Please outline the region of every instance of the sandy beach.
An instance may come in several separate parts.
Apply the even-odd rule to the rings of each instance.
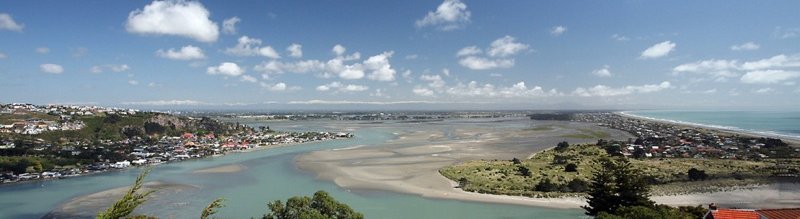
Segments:
[[[547,126],[547,129],[524,128],[500,128],[485,124],[466,124],[459,126],[454,130],[441,130],[435,125],[422,124],[408,131],[399,134],[397,139],[383,144],[346,149],[319,151],[312,152],[298,156],[295,161],[299,168],[317,174],[318,178],[332,181],[344,188],[353,189],[384,190],[417,195],[430,198],[436,198],[560,208],[577,208],[585,202],[579,198],[561,198],[545,199],[471,193],[455,188],[455,183],[439,174],[438,170],[443,167],[465,161],[481,159],[499,159],[526,158],[561,141],[567,141],[572,143],[595,142],[597,139],[584,139],[563,137],[567,135],[582,133],[580,129],[601,130],[610,134],[612,138],[630,138],[628,133],[584,123],[549,121],[535,121],[536,125],[540,127]]]
[[[631,135],[621,131],[584,123],[546,121],[537,121],[538,126],[546,126],[552,129],[526,129],[494,128],[490,126],[468,125],[446,132],[427,125],[421,125],[417,130],[398,133],[397,139],[381,145],[361,146],[352,148],[311,152],[297,157],[296,162],[299,168],[316,174],[319,179],[329,180],[344,188],[356,190],[383,190],[416,195],[437,199],[447,199],[556,208],[579,208],[586,203],[582,197],[550,198],[538,198],[472,193],[456,188],[457,183],[446,178],[438,173],[439,168],[469,160],[486,159],[506,159],[528,157],[561,141],[567,141],[571,143],[593,142],[597,139],[571,139],[560,136],[578,133],[583,129],[601,130],[609,133],[613,139],[627,139]],[[751,207],[770,208],[797,206],[800,199],[800,186],[796,184],[774,184],[710,193],[662,196],[653,196],[653,200],[661,204],[676,205],[705,205],[714,202],[721,206],[745,208]]]

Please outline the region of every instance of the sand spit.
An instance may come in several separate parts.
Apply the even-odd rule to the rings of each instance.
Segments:
[[[97,213],[107,208],[120,198],[131,188],[127,186],[107,190],[79,197],[73,199],[60,205],[42,218],[57,218],[61,219],[70,218],[94,218]],[[184,192],[188,190],[199,189],[194,186],[182,184],[174,184],[156,181],[144,183],[143,191],[154,190],[156,191],[148,197],[149,203],[161,196]],[[142,214],[145,212],[138,212],[139,207],[133,214]]]
[[[242,165],[238,164],[234,164],[230,165],[226,165],[214,167],[193,171],[193,173],[198,174],[204,174],[223,173],[231,173],[240,172],[246,169],[246,167]]]
[[[581,198],[544,199],[472,193],[455,188],[455,183],[437,173],[440,168],[464,161],[480,159],[507,159],[528,157],[535,153],[565,140],[572,143],[583,142],[595,142],[597,139],[582,139],[563,137],[568,135],[581,133],[580,129],[602,130],[610,134],[612,138],[625,139],[631,135],[620,131],[583,123],[547,121],[536,121],[536,126],[546,125],[552,128],[539,130],[524,128],[514,128],[483,123],[466,123],[455,126],[441,126],[425,124],[419,124],[412,129],[398,134],[398,138],[383,144],[349,149],[317,151],[301,155],[296,158],[296,164],[300,168],[317,174],[318,178],[335,182],[339,186],[350,189],[384,190],[419,195],[424,197],[510,204],[564,208],[576,208],[584,204]]]

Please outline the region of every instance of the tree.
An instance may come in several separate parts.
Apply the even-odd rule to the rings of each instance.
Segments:
[[[621,146],[617,144],[614,144],[610,145],[606,145],[604,148],[607,154],[611,156],[617,156],[622,155],[621,150]]]
[[[699,170],[695,168],[690,168],[687,173],[689,180],[694,181],[701,181],[707,179],[708,176],[707,175],[704,170]]]
[[[516,165],[517,165],[521,164],[521,160],[515,157],[515,158],[512,159],[512,163]]]
[[[577,165],[574,163],[568,163],[565,167],[565,172],[577,172]]]
[[[641,158],[645,158],[646,156],[646,152],[643,147],[636,147],[633,152],[632,154],[634,158],[640,159]]]
[[[42,163],[38,160],[34,160],[33,163],[33,168],[35,172],[39,173],[43,172],[43,168],[44,170]]]
[[[139,191],[143,185],[144,179],[149,173],[152,169],[148,168],[143,171],[136,179],[134,183],[125,195],[106,210],[102,212],[98,213],[96,219],[115,219],[124,218],[131,214],[135,208],[145,202],[147,196],[154,192],[153,190],[148,191],[140,193]]]
[[[530,170],[529,169],[529,168],[523,166],[519,166],[521,167],[518,167],[518,171],[520,174],[521,175],[525,177],[529,177],[533,175],[532,174]]]
[[[201,215],[201,219],[207,219],[213,215],[217,213],[217,209],[225,206],[221,203],[225,200],[221,198],[217,198],[210,204],[205,208],[204,209]]]
[[[563,142],[559,142],[556,147],[557,152],[558,151],[562,151],[566,150],[569,146],[568,142],[564,141]]]
[[[319,191],[314,194],[312,198],[306,196],[300,197],[296,196],[288,199],[285,205],[279,200],[269,203],[268,206],[271,212],[263,216],[263,219],[284,219],[307,218],[320,218],[324,219],[328,218],[333,219],[362,219],[363,215],[355,211],[348,206],[335,200],[327,193],[323,191]]]
[[[535,191],[548,192],[550,192],[557,191],[559,187],[558,185],[552,182],[551,181],[549,178],[544,178],[543,180],[539,181],[539,183],[534,187]]]
[[[458,181],[458,187],[463,189],[464,188],[466,187],[469,182],[465,177],[461,177]]]
[[[602,212],[613,212],[618,207],[616,203],[616,193],[614,185],[614,177],[613,172],[615,165],[613,161],[607,158],[602,158],[596,161],[597,169],[592,173],[592,177],[586,198],[587,200],[587,205],[582,207],[587,215],[595,216]]]
[[[649,185],[645,180],[641,171],[633,168],[631,163],[626,159],[617,159],[615,163],[614,176],[615,180],[616,192],[619,197],[619,206],[651,206],[655,203],[649,199]]]
[[[572,180],[567,184],[567,189],[572,192],[585,192],[588,188],[589,186],[587,182],[583,180],[576,178]]]

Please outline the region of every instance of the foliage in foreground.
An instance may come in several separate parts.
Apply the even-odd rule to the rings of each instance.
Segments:
[[[296,196],[288,199],[285,205],[279,200],[267,204],[271,212],[261,217],[264,219],[292,219],[303,218],[326,219],[364,219],[363,214],[355,211],[347,205],[337,201],[325,191],[317,191],[313,196],[313,198],[305,196],[300,197]],[[96,219],[118,219],[122,218],[137,219],[153,219],[156,217],[141,215],[129,216],[135,209],[146,201],[146,197],[155,191],[140,192],[144,182],[144,179],[152,169],[148,168],[143,171],[136,179],[133,185],[123,197],[106,210],[98,213]],[[201,219],[210,219],[223,205],[224,199],[218,197],[204,209],[201,214]]]

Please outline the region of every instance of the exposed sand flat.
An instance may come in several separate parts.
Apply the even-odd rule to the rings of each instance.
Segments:
[[[43,217],[44,218],[94,218],[98,212],[104,210],[110,206],[120,198],[131,188],[127,186],[107,190],[79,197],[73,199],[59,206]],[[156,190],[156,192],[148,196],[148,200],[156,199],[160,196],[164,196],[198,188],[194,186],[181,184],[172,184],[156,181],[154,182],[148,182],[143,185],[142,191]],[[132,214],[143,214],[138,209]]]
[[[627,139],[629,134],[619,131],[584,123],[560,122],[550,121],[546,122],[536,121],[540,123],[556,125],[551,129],[543,130],[534,130],[519,128],[498,127],[490,123],[460,124],[454,129],[447,129],[435,124],[419,124],[411,131],[398,133],[398,138],[383,144],[349,149],[317,151],[297,156],[296,161],[299,168],[316,173],[318,178],[332,181],[343,188],[384,190],[419,195],[424,197],[511,204],[565,208],[577,208],[585,203],[581,198],[543,199],[470,193],[455,188],[455,183],[437,173],[440,168],[460,162],[479,159],[506,159],[527,157],[535,153],[565,140],[572,143],[597,141],[594,139],[580,139],[561,137],[567,135],[581,133],[580,129],[604,130],[614,138]]]
[[[671,205],[706,205],[711,203],[715,203],[721,207],[738,208],[796,208],[800,203],[800,184],[794,183],[780,183],[778,184],[764,185],[751,188],[732,189],[727,191],[723,191],[710,193],[703,193],[653,197],[652,199],[659,203]]]
[[[239,172],[245,170],[246,168],[245,166],[237,164],[233,164],[231,165],[227,165],[209,168],[193,171],[193,173],[198,173],[202,174],[211,173],[230,173]]]

